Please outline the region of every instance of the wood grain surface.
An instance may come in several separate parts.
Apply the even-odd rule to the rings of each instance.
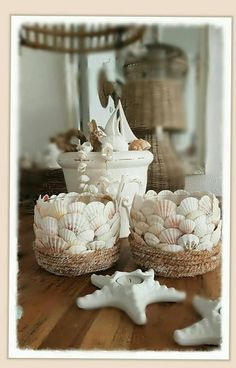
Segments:
[[[43,349],[73,349],[132,350],[208,350],[213,348],[204,346],[192,348],[179,346],[172,340],[173,330],[183,328],[199,320],[199,317],[192,307],[191,302],[193,295],[197,294],[216,299],[220,294],[221,277],[219,268],[202,276],[192,278],[170,279],[161,277],[157,278],[161,284],[165,284],[169,287],[174,287],[187,293],[187,300],[181,303],[157,303],[148,306],[146,310],[148,321],[146,325],[142,326],[135,325],[124,312],[113,308],[106,308],[90,311],[79,309],[76,305],[75,301],[78,296],[83,296],[96,290],[90,282],[90,274],[74,278],[69,278],[53,275],[40,268],[35,260],[32,248],[32,243],[34,236],[32,228],[33,215],[21,215],[20,219],[19,234],[19,250],[18,304],[23,307],[23,316],[18,322],[18,344],[20,348]],[[112,274],[115,270],[126,271],[131,271],[137,268],[131,256],[127,238],[121,241],[121,251],[120,258],[115,267],[100,273],[104,274]]]

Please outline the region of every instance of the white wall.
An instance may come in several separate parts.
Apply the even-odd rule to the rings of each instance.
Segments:
[[[66,94],[64,71],[64,56],[60,54],[56,54],[42,51],[23,48],[19,57],[19,61],[20,83],[19,88],[20,108],[19,112],[20,124],[19,130],[20,136],[20,154],[29,153],[32,159],[36,157],[37,152],[42,151],[47,143],[49,137],[59,132],[67,129],[67,117]]]

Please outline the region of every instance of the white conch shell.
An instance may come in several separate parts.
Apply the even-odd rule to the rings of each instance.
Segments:
[[[69,245],[61,238],[57,236],[49,236],[48,239],[48,246],[54,250],[55,252],[60,253],[64,252],[65,250],[69,248]]]
[[[90,202],[86,207],[85,212],[87,215],[89,220],[91,220],[95,218],[97,216],[101,216],[99,215],[103,214],[104,208],[105,207],[103,203],[96,201],[92,202]]]
[[[184,251],[184,248],[182,246],[175,244],[161,244],[160,247],[161,250],[169,252],[177,252]]]
[[[181,221],[179,225],[179,228],[183,233],[188,234],[192,233],[192,232],[194,229],[196,225],[197,224],[193,221],[189,219],[185,219]]]
[[[93,219],[90,221],[90,226],[94,231],[96,230],[103,225],[106,224],[107,220],[107,219],[103,214],[99,216],[98,215]]]
[[[41,227],[44,232],[48,235],[57,235],[58,233],[58,224],[56,219],[52,217],[47,216],[43,218],[42,217],[41,223]]]
[[[146,217],[155,213],[156,206],[156,202],[150,199],[145,199],[143,202],[141,212],[142,210],[142,212]]]
[[[38,209],[36,205],[34,208],[34,222],[38,228],[39,227],[41,226],[41,221],[42,219]]]
[[[90,242],[93,241],[94,237],[94,231],[90,229],[91,230],[87,230],[80,232],[77,236],[77,241],[80,243],[82,243],[86,245]]]
[[[176,210],[177,207],[175,203],[169,200],[163,199],[165,200],[158,200],[156,203],[156,211],[157,215],[158,215],[164,219],[177,211]]]
[[[158,237],[161,231],[165,229],[164,228],[160,223],[156,223],[152,225],[148,228],[148,232],[151,233],[152,233]]]
[[[106,243],[103,241],[94,241],[87,244],[87,249],[94,250],[101,249],[106,247]]]
[[[102,235],[110,230],[110,227],[108,223],[106,223],[100,226],[100,227],[96,229],[95,234],[95,236],[102,236]]]
[[[70,244],[77,239],[77,238],[74,232],[72,232],[72,231],[65,228],[61,228],[63,229],[59,229],[59,236],[65,240],[68,244]]]
[[[176,244],[177,240],[182,234],[182,233],[179,229],[173,228],[169,228],[164,230],[160,233],[159,238],[162,243],[175,244]]]
[[[199,242],[199,238],[196,235],[192,234],[185,234],[179,238],[177,242],[177,244],[183,247],[188,250],[194,249],[198,246]]]
[[[136,222],[134,228],[136,233],[140,235],[141,235],[146,232],[149,226],[144,222]]]
[[[82,202],[75,202],[71,203],[68,207],[68,208],[67,212],[70,213],[83,213],[84,210],[86,206],[86,204]]]
[[[204,214],[208,215],[212,213],[213,207],[213,202],[208,195],[204,195],[199,201],[199,210],[203,212]]]
[[[49,215],[54,218],[59,219],[64,215],[67,213],[67,207],[64,201],[60,200],[56,200],[52,202],[54,203],[50,203],[49,211]]]
[[[67,214],[62,217],[59,221],[58,224],[60,229],[63,228],[69,229],[70,230],[77,234],[77,233],[81,232],[90,228],[89,222],[88,221],[84,215],[75,213],[71,213],[73,214]]]
[[[160,242],[160,241],[157,236],[156,236],[152,233],[147,232],[147,233],[144,234],[144,238],[146,242],[149,246],[156,247],[157,247]]]
[[[190,213],[194,211],[198,210],[198,199],[197,199],[193,197],[190,197],[183,199],[180,204],[178,208],[177,209],[177,213],[182,215],[186,216]]]
[[[108,220],[112,219],[113,215],[114,217],[115,211],[115,207],[113,202],[111,201],[109,201],[105,206],[104,211],[104,215]]]
[[[221,232],[222,222],[220,221],[217,227],[214,231],[211,236],[211,241],[212,241],[214,245],[218,243],[221,237]]]
[[[156,215],[149,215],[147,218],[147,222],[150,226],[155,224],[159,223],[163,226],[164,225],[164,221],[160,216]]]
[[[165,223],[164,221],[164,226],[167,228],[179,228],[179,225],[181,221],[185,219],[186,218],[182,215],[174,214],[166,218]]]
[[[80,254],[87,253],[88,251],[85,245],[74,245],[70,247],[66,252],[76,255],[76,254]]]
[[[131,220],[132,219],[133,219],[137,221],[140,221],[145,222],[146,218],[142,212],[140,211],[135,210],[132,206],[130,213]]]

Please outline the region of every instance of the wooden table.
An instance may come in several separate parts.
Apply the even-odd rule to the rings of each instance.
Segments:
[[[78,308],[75,303],[76,297],[91,293],[96,289],[90,282],[90,275],[73,278],[52,275],[39,267],[35,260],[32,248],[32,243],[34,236],[32,229],[33,215],[24,215],[20,217],[19,238],[19,261],[18,302],[23,308],[23,315],[18,324],[18,342],[20,348],[45,349],[79,349],[124,350],[188,350],[193,348],[184,348],[179,346],[172,340],[173,330],[185,327],[197,321],[199,317],[191,306],[192,295],[197,294],[212,298],[218,297],[220,293],[220,270],[217,269],[202,276],[191,278],[171,279],[159,277],[160,283],[187,292],[187,300],[181,303],[158,303],[147,306],[148,323],[143,326],[136,326],[121,310],[110,308],[87,311]],[[131,271],[137,268],[129,251],[128,241],[126,239],[121,241],[121,254],[117,265],[101,274],[112,274],[115,270],[126,271]],[[206,350],[210,347],[199,347],[194,350]]]

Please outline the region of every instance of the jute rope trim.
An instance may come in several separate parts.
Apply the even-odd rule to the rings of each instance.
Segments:
[[[156,274],[161,276],[178,278],[181,277],[192,277],[198,275],[200,275],[213,270],[220,264],[221,254],[221,243],[219,243],[213,247],[211,251],[206,250],[204,251],[200,251],[190,250],[182,252],[166,252],[158,248],[154,248],[146,244],[146,243],[138,234],[131,232],[129,239],[132,254],[134,259],[137,264],[146,269],[153,268]]]

